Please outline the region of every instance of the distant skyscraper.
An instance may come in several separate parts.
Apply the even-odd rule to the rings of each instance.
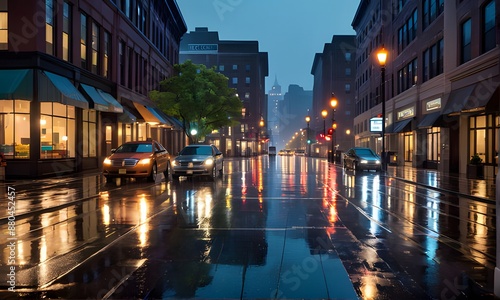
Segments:
[[[268,128],[271,130],[270,145],[275,145],[279,140],[280,132],[279,119],[280,117],[278,109],[280,101],[284,99],[281,91],[281,87],[278,83],[277,76],[275,76],[275,81],[271,89],[268,93],[268,113],[269,111],[268,120],[269,124]]]

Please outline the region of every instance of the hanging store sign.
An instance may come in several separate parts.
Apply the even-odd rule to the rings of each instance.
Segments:
[[[382,131],[383,122],[382,121],[383,119],[379,117],[375,117],[370,119],[370,132],[374,132],[381,133]]]

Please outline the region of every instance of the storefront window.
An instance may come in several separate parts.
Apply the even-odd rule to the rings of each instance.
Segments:
[[[413,142],[413,133],[409,132],[405,132],[407,133],[404,133],[404,158],[405,162],[412,162],[413,158],[414,145]]]
[[[54,102],[41,102],[40,105],[41,112],[40,121],[40,133],[41,151],[40,158],[44,159],[75,158],[76,132],[74,107]]]
[[[438,127],[433,127],[429,129],[427,129],[427,160],[430,161],[440,161],[440,153],[441,149],[440,144],[440,128]]]
[[[146,123],[139,123],[137,126],[137,140],[140,141],[145,141],[147,138],[147,130]]]
[[[7,159],[29,159],[30,157],[29,149],[30,145],[30,101],[24,100],[2,100],[0,103],[0,126],[1,130],[0,137],[0,151],[4,154]]]
[[[500,117],[492,114],[469,117],[469,158],[477,153],[485,164],[489,164],[496,165],[498,157],[498,149],[497,145],[498,131],[500,127]]]
[[[96,157],[97,149],[97,112],[94,110],[84,110],[83,113],[83,157]]]

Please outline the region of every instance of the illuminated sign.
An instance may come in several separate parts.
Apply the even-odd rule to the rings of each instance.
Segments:
[[[216,44],[188,44],[188,50],[191,51],[201,51],[214,52],[218,51],[218,45]]]
[[[399,111],[397,116],[398,118],[398,120],[411,117],[414,117],[415,113],[415,111],[414,107],[413,107],[400,111]]]
[[[442,108],[441,107],[441,98],[438,98],[427,102],[426,105],[426,111],[430,111],[438,109]]]
[[[373,132],[382,132],[383,121],[382,121],[383,119],[379,117],[375,117],[370,119],[370,131]]]

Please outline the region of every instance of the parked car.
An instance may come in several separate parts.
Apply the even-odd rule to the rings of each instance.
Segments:
[[[144,177],[153,182],[156,180],[159,173],[163,173],[167,181],[168,180],[171,167],[170,155],[166,149],[159,143],[153,140],[141,141],[128,142],[123,144],[117,148],[111,150],[112,154],[104,159],[103,166],[103,174],[106,178],[125,177]]]
[[[294,153],[295,156],[305,156],[305,150],[299,149],[297,150],[295,150]]]
[[[379,156],[370,148],[358,147],[354,147],[345,152],[343,159],[343,164],[344,168],[350,168],[354,170],[370,170],[381,171],[381,160]]]
[[[214,180],[219,174],[222,175],[223,171],[223,154],[213,145],[188,145],[181,150],[178,155],[172,161],[172,177],[177,180],[181,176],[185,176],[204,175],[209,176]]]

